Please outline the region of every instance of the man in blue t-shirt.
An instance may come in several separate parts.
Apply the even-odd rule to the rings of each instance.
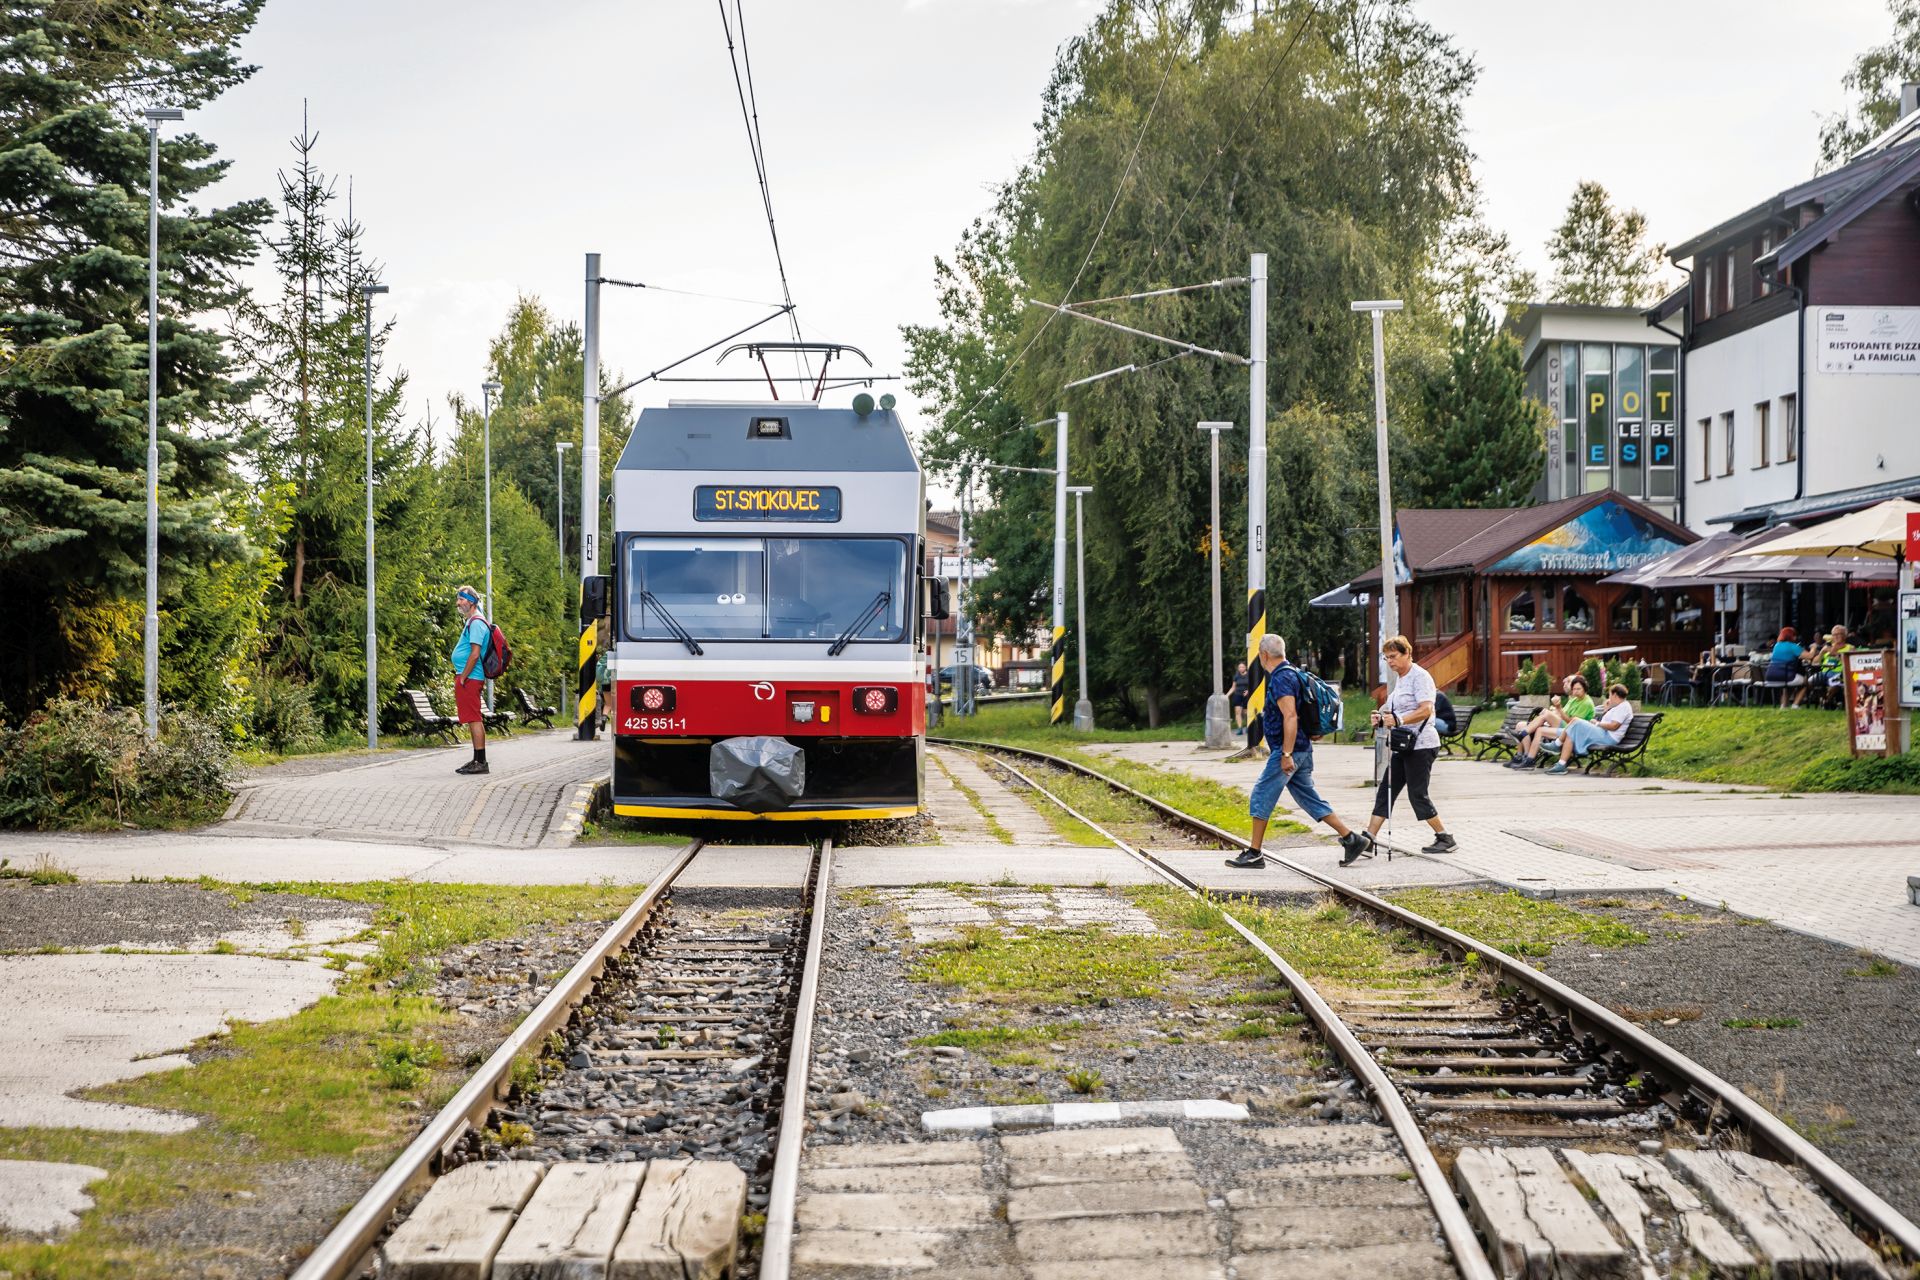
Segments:
[[[492,630],[480,613],[480,598],[472,586],[462,585],[456,592],[456,608],[462,620],[461,631],[450,656],[455,673],[454,684],[457,722],[469,728],[473,751],[473,760],[455,769],[456,773],[470,775],[489,773],[486,752],[484,711],[481,699],[485,684],[484,658]]]
[[[1264,834],[1282,789],[1288,790],[1312,821],[1326,823],[1339,837],[1343,850],[1342,865],[1349,865],[1364,854],[1370,856],[1370,838],[1349,828],[1318,793],[1312,779],[1313,764],[1312,741],[1299,715],[1303,686],[1298,669],[1287,662],[1284,639],[1270,632],[1260,642],[1261,666],[1269,671],[1261,726],[1271,752],[1250,796],[1251,836],[1249,849],[1226,862],[1229,867],[1255,869],[1266,865],[1262,849]]]

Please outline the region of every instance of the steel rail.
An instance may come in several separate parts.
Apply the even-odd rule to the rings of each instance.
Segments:
[[[702,847],[705,841],[696,838],[677,854],[671,863],[593,944],[354,1205],[293,1274],[292,1280],[341,1280],[355,1273],[410,1187],[433,1173],[433,1164],[476,1123],[482,1122],[502,1095],[516,1057],[527,1048],[537,1046],[584,1001],[607,960],[627,945],[649,918],[658,902]]]
[[[1698,1093],[1707,1103],[1729,1114],[1782,1159],[1799,1165],[1863,1225],[1898,1244],[1909,1259],[1920,1259],[1920,1228],[1825,1153],[1726,1080],[1580,992],[1503,951],[1370,892],[1265,849],[1265,858],[1373,911],[1450,946],[1475,953],[1509,979],[1647,1067]],[[1250,848],[1247,841],[1088,766],[1027,748],[951,741],[950,745],[1019,755],[1095,779],[1138,800],[1179,825],[1240,848]]]
[[[772,1173],[759,1274],[762,1280],[790,1280],[800,1163],[807,1115],[812,1032],[830,891],[833,839],[824,837],[815,864],[809,933],[800,987],[795,1004],[793,1029],[788,1052],[788,1064]]]
[[[1292,990],[1295,1000],[1359,1078],[1403,1146],[1418,1181],[1430,1201],[1463,1280],[1496,1280],[1496,1272],[1472,1225],[1399,1090],[1385,1072],[1305,976],[1230,912],[1220,909],[1220,918],[1271,963]],[[1201,901],[1212,901],[1204,888],[1148,851],[1136,848],[1091,820],[1005,760],[995,762],[1046,799],[1169,882]]]

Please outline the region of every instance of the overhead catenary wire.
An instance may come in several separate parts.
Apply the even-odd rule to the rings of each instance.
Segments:
[[[1233,276],[1197,284],[1177,286],[1112,296],[1065,304],[1066,309],[1075,310],[1086,307],[1124,301],[1131,301],[1198,291],[1235,287],[1250,283],[1251,276]]]
[[[795,309],[778,233],[771,195],[757,105],[757,94],[753,88],[751,67],[742,0],[735,0],[733,20],[729,21],[725,0],[716,0],[726,39],[728,55],[762,201],[790,328],[795,341],[801,340],[798,324],[793,315]],[[811,378],[811,363],[802,355],[797,357],[798,366]],[[740,49],[736,58],[733,30],[736,21],[740,29]]]

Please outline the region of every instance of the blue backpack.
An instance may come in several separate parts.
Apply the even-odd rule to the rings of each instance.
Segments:
[[[1296,698],[1296,709],[1301,727],[1310,739],[1322,737],[1337,732],[1343,720],[1343,707],[1339,691],[1330,684],[1305,668],[1296,666],[1292,668],[1298,678],[1301,693]],[[1272,697],[1271,679],[1269,675],[1269,697]]]

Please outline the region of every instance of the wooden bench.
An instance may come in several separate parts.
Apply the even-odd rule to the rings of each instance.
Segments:
[[[1508,706],[1501,728],[1496,732],[1471,734],[1470,741],[1475,751],[1474,760],[1486,759],[1491,755],[1495,758],[1511,758],[1517,749],[1519,736],[1526,723],[1537,713],[1538,709],[1516,702]]]
[[[1639,713],[1634,715],[1621,741],[1617,744],[1593,746],[1581,759],[1584,763],[1584,772],[1590,774],[1597,765],[1605,763],[1616,772],[1623,766],[1639,762],[1644,772],[1644,758],[1655,727],[1664,717],[1659,713]]]
[[[558,708],[553,706],[542,706],[522,687],[516,687],[514,691],[516,700],[520,708],[521,718],[529,725],[540,724],[549,729],[554,728],[553,717],[558,714]]]
[[[444,737],[449,743],[456,741],[457,721],[436,711],[425,692],[417,689],[403,689],[401,693],[409,709],[413,723],[427,734]]]
[[[483,702],[483,718],[488,731],[498,730],[503,736],[510,736],[514,725],[518,718],[515,712],[497,704],[493,711],[485,711]]]
[[[1456,746],[1464,753],[1472,749],[1468,741],[1470,727],[1480,708],[1479,704],[1453,703],[1455,725],[1450,732],[1440,734],[1441,751],[1442,755],[1451,755]]]

